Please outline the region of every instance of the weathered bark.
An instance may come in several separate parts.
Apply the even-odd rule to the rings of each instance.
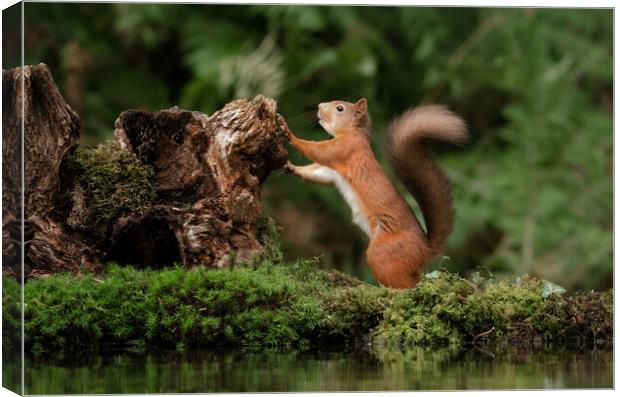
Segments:
[[[21,230],[21,147],[21,106],[14,92],[21,89],[21,78],[10,71],[3,71],[3,144],[2,151],[3,155],[2,170],[3,174],[2,183],[3,204],[2,209],[2,235],[3,239],[2,256],[4,273],[15,275],[20,273]]]
[[[144,215],[119,220],[114,226],[111,256],[133,263],[141,258],[147,263],[163,259],[177,259],[186,266],[201,265],[220,267],[226,266],[236,261],[249,259],[262,250],[258,237],[257,221],[261,215],[260,185],[271,171],[282,167],[286,159],[284,138],[276,129],[276,105],[273,100],[259,96],[250,101],[242,100],[233,101],[210,117],[202,113],[185,111],[177,108],[155,112],[124,111],[117,120],[114,136],[122,147],[135,153],[141,161],[152,166],[154,171],[152,182],[157,195],[156,204]],[[170,251],[176,243],[178,252],[178,259]]]
[[[261,95],[250,101],[238,99],[211,116],[175,108],[154,112],[131,110],[122,113],[116,122],[114,137],[123,149],[133,152],[142,163],[152,166],[154,172],[151,181],[156,193],[155,203],[145,211],[119,215],[102,230],[100,226],[74,228],[67,225],[67,193],[75,187],[74,177],[62,164],[64,159],[77,148],[79,137],[79,120],[77,114],[66,104],[55,85],[46,64],[24,67],[25,161],[25,271],[28,276],[42,275],[62,270],[76,273],[84,268],[94,272],[101,271],[103,261],[112,260],[140,265],[164,265],[179,261],[186,266],[200,265],[222,267],[260,253],[258,221],[261,216],[260,185],[272,170],[280,168],[286,160],[285,139],[276,126],[276,102]],[[19,201],[13,192],[19,192],[19,152],[21,113],[20,68],[3,72],[4,173],[3,190],[3,273],[17,274],[19,267]]]
[[[58,171],[64,156],[78,145],[79,135],[79,120],[77,115],[65,102],[54,83],[50,71],[45,64],[23,67],[23,92],[21,88],[22,69],[17,68],[3,72],[3,121],[4,125],[3,138],[10,143],[3,146],[4,162],[10,167],[4,175],[9,178],[3,185],[3,199],[19,189],[20,183],[19,165],[20,153],[15,150],[21,139],[22,107],[23,101],[24,159],[24,268],[26,275],[38,275],[63,270],[78,272],[83,268],[93,271],[101,269],[101,253],[80,236],[69,232],[56,212],[53,204],[59,193]],[[3,246],[10,247],[9,252],[19,247],[20,227],[14,223],[20,218],[20,204],[11,199],[3,207]],[[3,272],[11,274],[19,273],[16,254],[9,263],[3,266]]]

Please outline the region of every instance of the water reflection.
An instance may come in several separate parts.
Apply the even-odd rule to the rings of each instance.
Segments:
[[[483,352],[472,350],[461,352],[432,351],[416,349],[406,351],[378,349],[370,352],[342,351],[303,352],[295,351],[230,352],[190,351],[185,353],[143,354],[121,351],[92,354],[28,356],[26,360],[26,393],[30,394],[208,392],[341,391],[493,389],[588,388],[612,388],[612,352],[607,350],[576,351],[519,351]],[[19,367],[6,363],[3,376],[12,376]]]

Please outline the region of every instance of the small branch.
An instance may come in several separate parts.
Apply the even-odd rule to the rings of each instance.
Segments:
[[[485,336],[489,334],[494,330],[494,325],[492,328],[487,331],[484,332],[475,336],[472,342],[474,344],[480,338]]]

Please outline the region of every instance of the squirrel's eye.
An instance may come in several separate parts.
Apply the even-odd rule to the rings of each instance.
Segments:
[[[342,112],[344,109],[345,108],[341,105],[338,105],[336,108],[338,112]]]

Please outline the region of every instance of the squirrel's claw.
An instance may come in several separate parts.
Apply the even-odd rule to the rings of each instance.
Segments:
[[[287,160],[284,166],[283,167],[284,171],[288,172],[289,173],[294,173],[294,167],[295,167],[291,162]]]
[[[289,127],[284,118],[281,114],[277,114],[277,120],[279,124],[282,131],[289,140],[291,139],[292,133]]]

